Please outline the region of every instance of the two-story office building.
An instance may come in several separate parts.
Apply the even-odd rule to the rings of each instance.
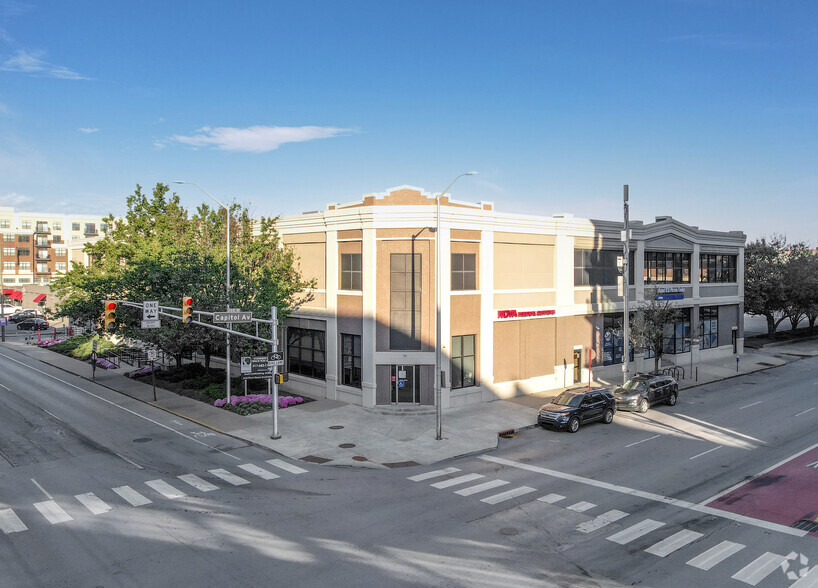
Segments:
[[[441,318],[442,407],[452,407],[589,382],[589,364],[594,379],[620,381],[624,347],[621,332],[624,304],[617,287],[618,257],[622,255],[621,222],[586,220],[563,215],[546,218],[496,212],[492,203],[467,203],[441,197],[438,227],[436,196],[405,185],[343,205],[332,204],[324,211],[279,219],[277,226],[284,242],[299,254],[302,273],[318,283],[310,298],[286,322],[285,344],[289,391],[320,398],[326,397],[369,407],[434,404],[436,316]],[[685,364],[703,358],[742,352],[744,233],[701,230],[665,216],[649,224],[632,221],[630,309],[634,310],[647,293],[673,299],[683,310],[681,321],[666,333],[664,363]],[[655,361],[636,350],[633,369],[651,370]],[[443,279],[436,283],[437,261]]]

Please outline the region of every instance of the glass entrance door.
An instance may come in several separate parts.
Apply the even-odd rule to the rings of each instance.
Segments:
[[[419,398],[420,366],[406,365],[391,365],[391,403],[404,403],[419,404]]]

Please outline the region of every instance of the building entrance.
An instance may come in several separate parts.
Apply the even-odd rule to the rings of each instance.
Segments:
[[[420,390],[420,366],[410,365],[391,365],[391,402],[403,404],[419,404]]]

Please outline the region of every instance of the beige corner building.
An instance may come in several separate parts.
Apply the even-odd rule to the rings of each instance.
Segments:
[[[297,252],[303,274],[318,283],[310,298],[286,322],[285,346],[290,389],[312,397],[335,399],[368,407],[420,407],[434,405],[436,288],[440,287],[442,408],[456,407],[600,380],[621,383],[624,348],[621,329],[624,305],[617,282],[622,253],[622,222],[576,219],[569,216],[537,217],[497,212],[492,203],[462,203],[445,196],[440,199],[440,225],[437,231],[436,196],[404,185],[345,205],[332,204],[324,211],[282,218],[276,223],[283,240]],[[629,310],[634,311],[647,290],[682,307],[683,319],[666,332],[663,365],[690,366],[701,360],[743,352],[743,261],[745,234],[702,230],[664,216],[649,224],[631,220]],[[654,360],[639,349],[631,354],[631,371],[652,371]],[[440,238],[441,284],[436,284],[436,238]]]

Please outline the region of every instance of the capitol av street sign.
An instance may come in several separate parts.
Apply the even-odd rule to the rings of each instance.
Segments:
[[[230,312],[213,312],[213,323],[248,322],[252,320],[252,311],[232,311]]]

